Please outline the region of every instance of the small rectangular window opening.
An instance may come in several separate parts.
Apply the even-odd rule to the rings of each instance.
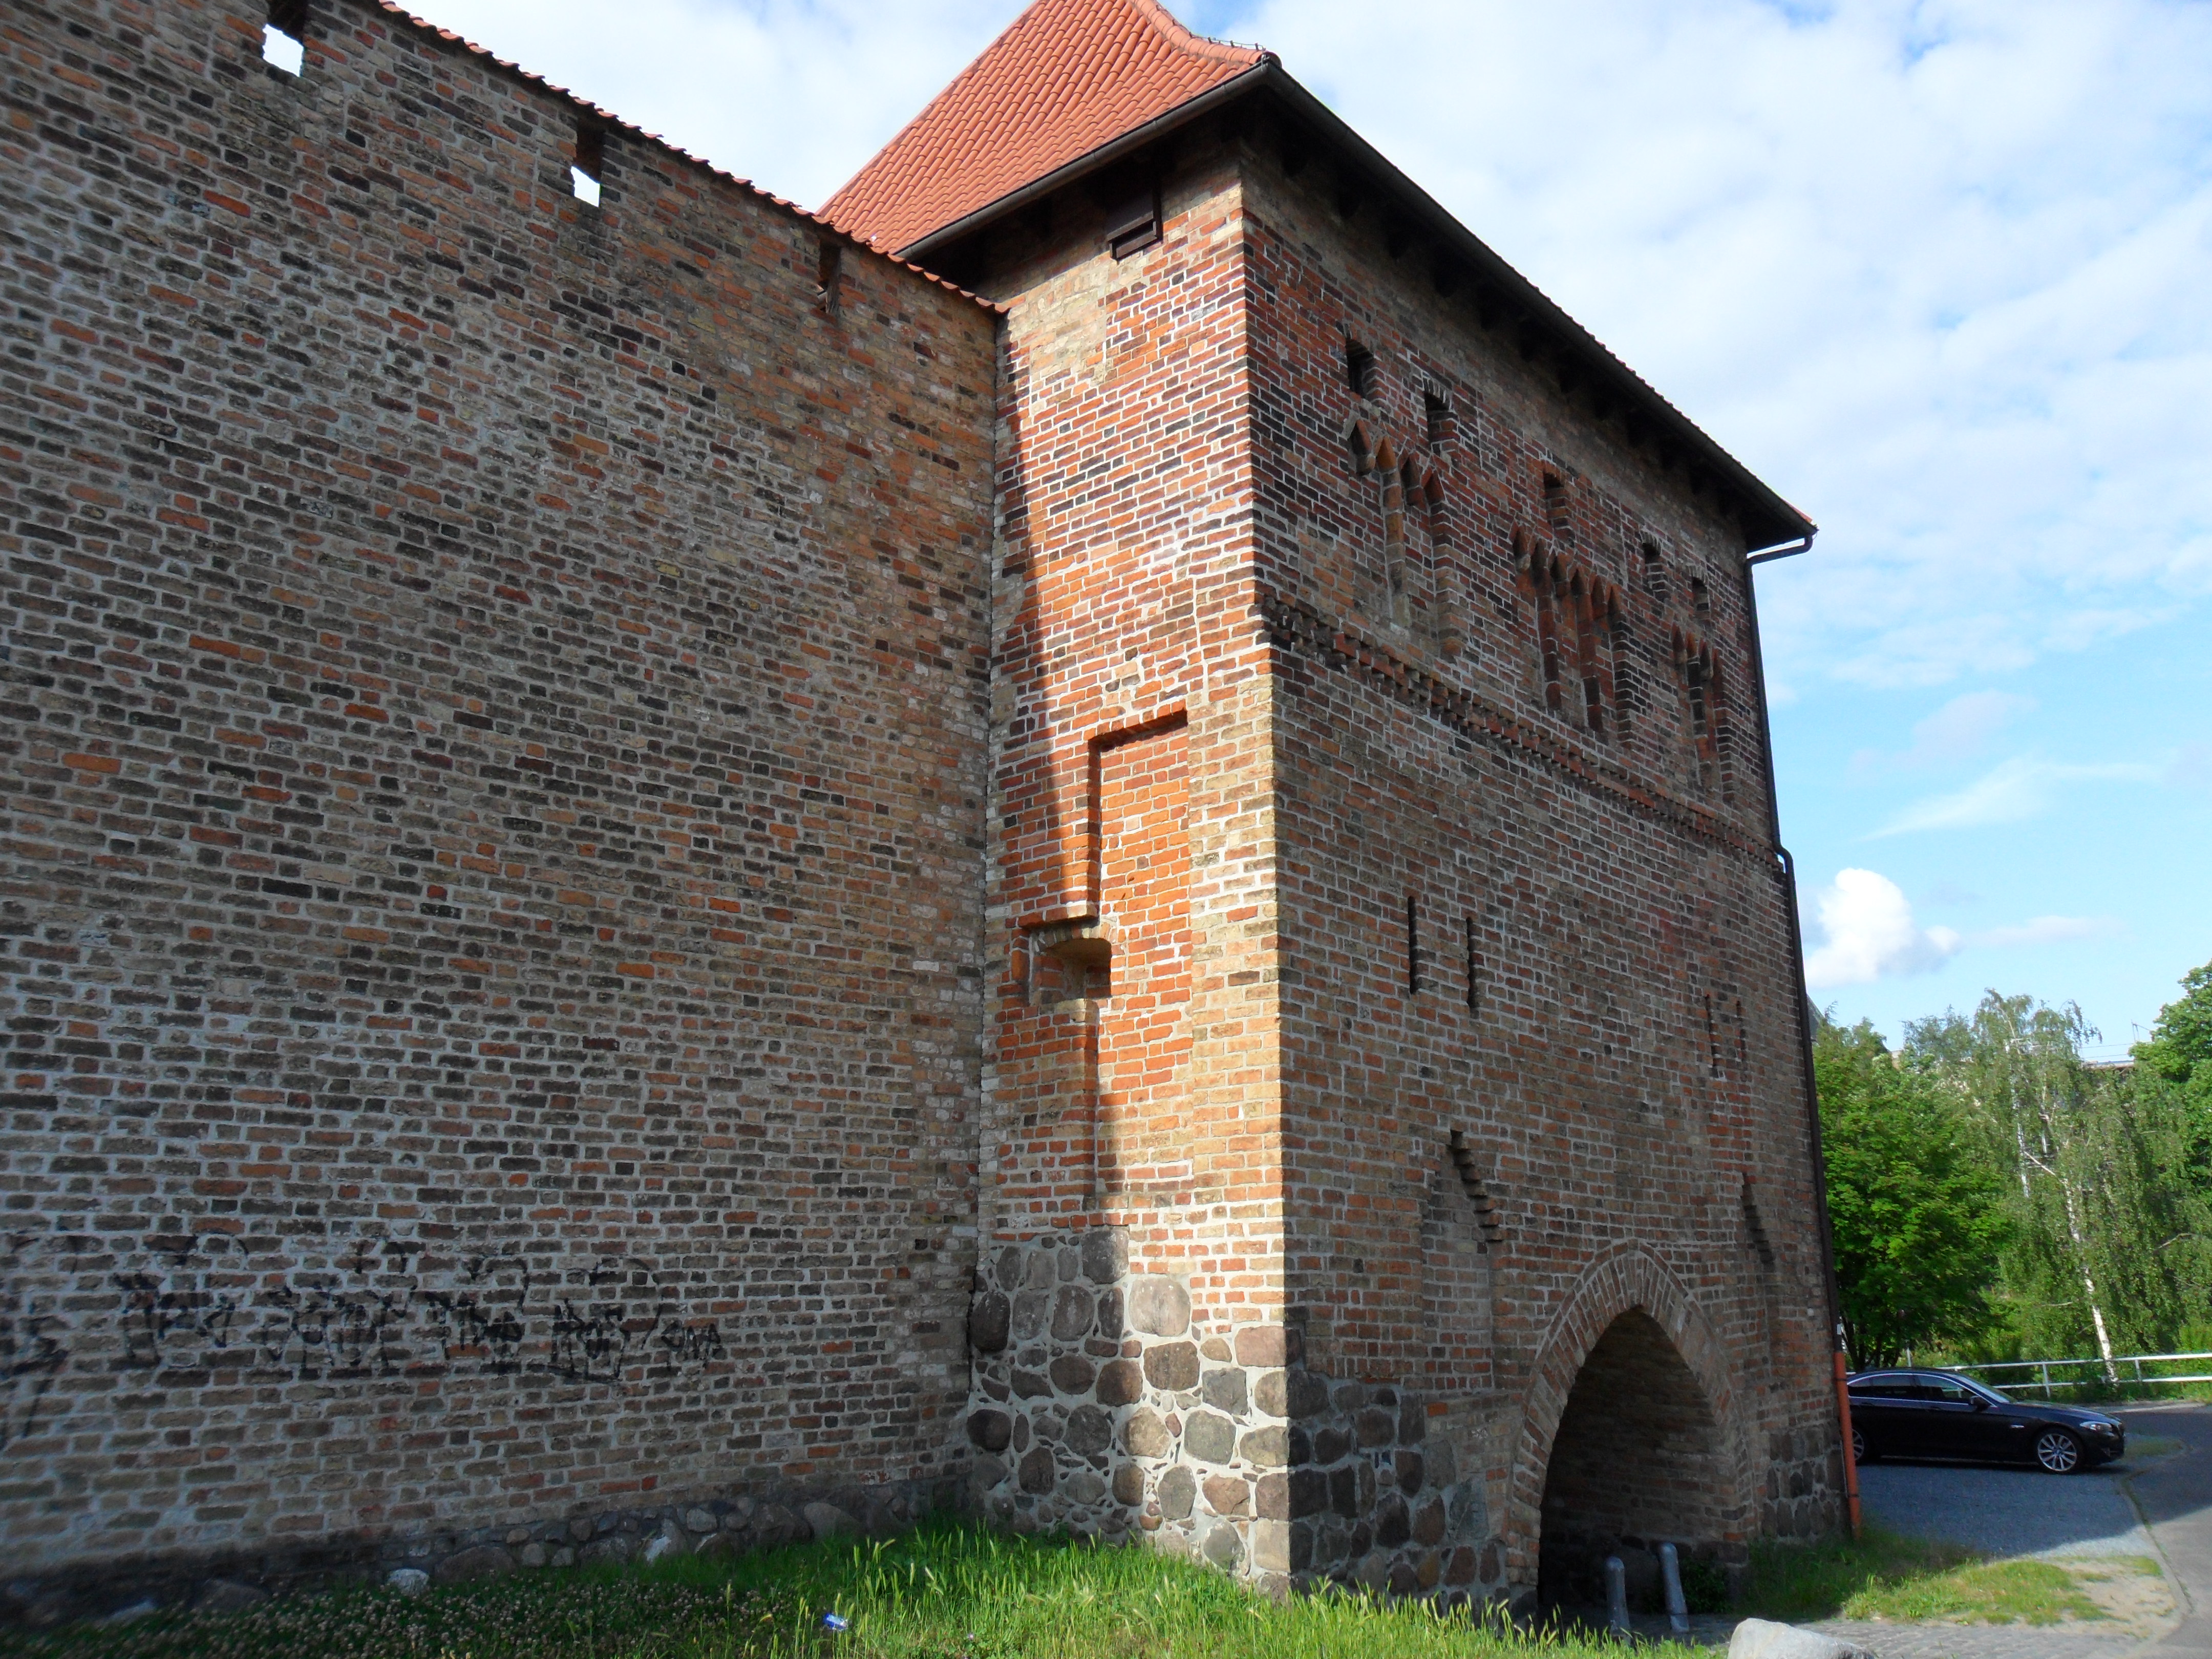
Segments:
[[[1420,963],[1418,926],[1418,899],[1409,893],[1406,900],[1406,917],[1407,964],[1407,988],[1409,994],[1419,994],[1422,988],[1420,975]]]
[[[1372,396],[1376,371],[1375,354],[1368,348],[1347,337],[1346,343],[1345,369],[1348,386],[1357,397],[1364,399]]]
[[[604,167],[604,129],[595,122],[580,119],[575,133],[574,160],[571,167],[572,187],[574,197],[587,206],[597,208],[601,205],[601,181]]]
[[[289,76],[299,76],[304,70],[304,40],[307,31],[307,0],[270,0],[263,34],[262,55],[265,63]]]
[[[1157,186],[1149,185],[1127,198],[1109,216],[1106,237],[1112,255],[1118,262],[1158,244],[1162,240],[1160,205]]]
[[[1689,582],[1694,609],[1699,616],[1711,616],[1710,595],[1706,584],[1701,579],[1692,578]]]
[[[1466,1001],[1470,1012],[1480,1012],[1480,958],[1478,951],[1477,924],[1474,918],[1470,915],[1465,920],[1466,956]]]
[[[834,313],[837,307],[842,249],[842,243],[830,237],[823,237],[819,244],[817,272],[818,298],[825,312]]]
[[[1662,602],[1668,599],[1669,591],[1668,580],[1660,549],[1654,542],[1644,541],[1640,547],[1645,589],[1654,597]]]

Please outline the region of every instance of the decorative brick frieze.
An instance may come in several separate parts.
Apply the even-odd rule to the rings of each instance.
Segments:
[[[1474,691],[1449,685],[1416,664],[1399,659],[1386,647],[1364,638],[1343,622],[1261,588],[1256,600],[1273,640],[1358,675],[1384,694],[1432,715],[1461,732],[1510,745],[1668,823],[1753,858],[1771,857],[1770,851],[1747,837],[1738,829],[1693,804],[1671,799],[1654,787],[1523,723],[1509,712],[1486,706]]]

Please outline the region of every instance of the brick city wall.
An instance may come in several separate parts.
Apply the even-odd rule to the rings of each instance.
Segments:
[[[30,0],[0,23],[9,101],[0,149],[9,354],[0,376],[5,1094],[0,1123],[5,1418],[0,1419],[0,1575],[252,1569],[434,1559],[468,1543],[538,1561],[630,1549],[656,1528],[689,1543],[795,1535],[809,1497],[908,1515],[963,1474],[981,1012],[988,578],[997,319],[989,309],[366,0],[313,0],[299,77],[265,65],[253,0]],[[569,163],[603,130],[599,207],[571,194]]]
[[[0,1529],[52,1615],[92,1577],[443,1563],[449,1572],[772,1540],[957,1499],[1006,1523],[1145,1538],[1273,1586],[1334,1580],[1458,1599],[1577,1588],[1595,1551],[1676,1541],[1728,1565],[1753,1537],[1832,1525],[1838,1473],[1786,911],[1771,849],[1742,535],[1718,502],[1602,422],[1467,298],[1442,297],[1360,199],[1224,117],[945,252],[985,306],[364,0],[315,0],[299,78],[264,66],[252,4],[79,3],[11,16],[5,241],[12,355],[0,379],[7,611],[5,1308]],[[1116,260],[1102,222],[1147,177],[1161,187],[1158,243]],[[1618,1443],[1623,1391],[1658,1402],[1650,1456]],[[599,206],[570,193],[570,162],[598,169]]]

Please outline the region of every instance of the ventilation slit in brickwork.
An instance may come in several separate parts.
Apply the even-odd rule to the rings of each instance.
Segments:
[[[817,269],[817,299],[824,313],[835,315],[838,305],[842,244],[834,238],[823,237],[818,246]]]
[[[1606,730],[1605,706],[1601,679],[1595,614],[1599,603],[1596,593],[1576,577],[1570,592],[1570,609],[1575,626],[1579,671],[1583,695],[1585,725],[1592,733],[1603,737]]]
[[[1555,538],[1565,538],[1571,535],[1571,528],[1566,487],[1563,480],[1555,475],[1547,472],[1543,475],[1542,484],[1547,527]]]
[[[1160,200],[1157,185],[1149,184],[1123,200],[1109,216],[1105,237],[1113,257],[1119,261],[1158,244],[1162,239]]]
[[[1405,528],[1406,480],[1411,463],[1401,469],[1388,437],[1377,446],[1373,462],[1381,480],[1381,501],[1387,600],[1391,620],[1402,627],[1410,618]]]
[[[1432,384],[1424,389],[1424,406],[1428,442],[1433,448],[1440,448],[1452,442],[1455,435],[1455,422],[1449,397]]]
[[[1741,1186],[1741,1202],[1746,1239],[1764,1270],[1771,1272],[1776,1264],[1775,1253],[1756,1201],[1752,1182],[1747,1176]]]
[[[1660,548],[1653,542],[1647,540],[1640,544],[1644,590],[1663,604],[1668,599],[1670,589]]]
[[[1699,788],[1710,789],[1714,781],[1717,749],[1715,740],[1716,720],[1711,678],[1711,653],[1695,641],[1686,641],[1678,634],[1675,638],[1676,661],[1690,708],[1692,744]]]
[[[1474,1152],[1462,1130],[1453,1130],[1449,1141],[1449,1154],[1474,1211],[1479,1233],[1485,1247],[1498,1243],[1502,1232],[1502,1222],[1497,1204],[1477,1171]]]
[[[1553,572],[1540,553],[1532,562],[1545,699],[1547,708],[1556,711],[1563,706],[1559,622],[1554,611]]]
[[[1711,602],[1709,591],[1705,581],[1697,578],[1691,578],[1689,583],[1694,610],[1699,617],[1709,617],[1711,613]]]
[[[1376,376],[1376,358],[1371,349],[1348,337],[1346,341],[1345,365],[1347,384],[1356,397],[1364,399],[1372,397]]]
[[[580,118],[575,134],[574,161],[570,168],[573,194],[586,205],[595,208],[601,206],[601,181],[604,169],[605,130],[598,122]]]
[[[1747,1064],[1747,1034],[1746,1027],[1744,1005],[1739,998],[1735,1004],[1735,1016],[1737,1027],[1736,1040],[1737,1057],[1740,1064]]]
[[[270,0],[267,21],[264,27],[262,52],[264,63],[289,76],[298,76],[304,71],[304,43],[307,30],[308,0]]]
[[[1415,896],[1408,894],[1406,900],[1405,913],[1407,954],[1407,988],[1409,994],[1419,994],[1422,988],[1419,937],[1418,901]]]
[[[1722,1048],[1714,1012],[1712,996],[1706,993],[1704,997],[1705,1018],[1708,1036],[1711,1075],[1717,1078],[1723,1075]]]
[[[1720,793],[1724,802],[1733,803],[1735,798],[1735,775],[1734,732],[1721,672],[1708,650],[1707,694],[1712,732],[1712,746],[1717,761]]]
[[[1628,733],[1630,714],[1637,707],[1641,690],[1636,678],[1628,622],[1618,593],[1608,596],[1607,607],[1601,619],[1606,647],[1610,654],[1615,709],[1615,735],[1625,739]]]
[[[1427,598],[1432,608],[1431,624],[1437,647],[1447,657],[1460,654],[1466,643],[1452,582],[1455,568],[1444,484],[1441,470],[1432,465],[1420,484],[1420,495],[1425,507],[1429,530]]]
[[[1466,980],[1466,1001],[1470,1012],[1480,1012],[1480,976],[1481,962],[1478,949],[1477,923],[1474,918],[1471,915],[1465,919]]]

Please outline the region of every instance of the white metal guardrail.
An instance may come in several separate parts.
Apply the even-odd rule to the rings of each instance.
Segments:
[[[2101,1358],[2051,1359],[1948,1366],[1942,1369],[1966,1374],[1985,1374],[1990,1384],[2015,1394],[2036,1389],[2047,1399],[2057,1388],[2111,1382],[2150,1386],[2168,1383],[2212,1382],[2212,1372],[2202,1369],[2212,1361],[2212,1352],[2115,1356],[2109,1363]],[[2191,1374],[2145,1373],[2145,1365],[2194,1364],[2200,1369]],[[1995,1375],[2016,1372],[2033,1373],[2032,1378]],[[2053,1370],[2064,1373],[2054,1379]]]

